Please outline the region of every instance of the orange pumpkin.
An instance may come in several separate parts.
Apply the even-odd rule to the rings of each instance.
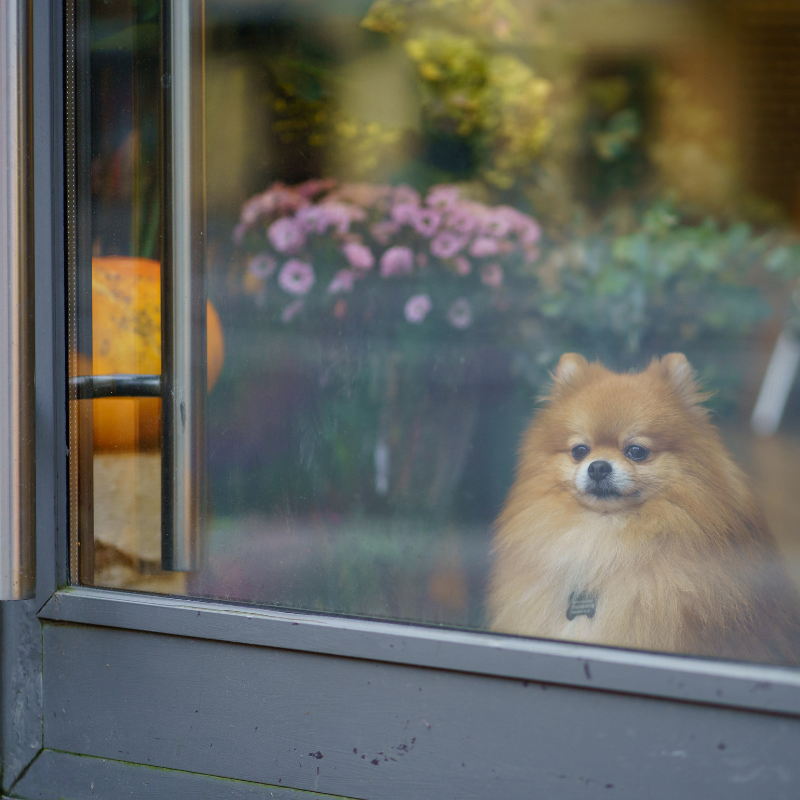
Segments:
[[[125,257],[101,257],[92,260],[92,325],[93,347],[92,374],[159,374],[161,370],[160,263],[150,259]],[[161,400],[157,398],[102,398],[93,401],[93,424],[94,446],[97,451],[138,451],[159,448]],[[210,301],[207,305],[207,372],[209,392],[217,381],[224,361],[224,338],[219,316]]]

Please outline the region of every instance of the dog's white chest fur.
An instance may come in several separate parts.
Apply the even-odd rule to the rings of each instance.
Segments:
[[[539,536],[534,528],[526,538],[526,544],[513,563],[505,566],[518,572],[512,584],[526,588],[509,598],[495,619],[495,628],[505,629],[513,620],[516,631],[525,635],[589,642],[608,642],[620,624],[619,616],[629,591],[622,585],[630,557],[621,544],[621,533],[627,521],[623,515],[604,515],[587,512],[554,536],[551,528],[548,537]],[[570,599],[583,593],[595,598],[594,614],[580,613],[569,619]],[[573,610],[590,609],[592,604],[573,604]]]

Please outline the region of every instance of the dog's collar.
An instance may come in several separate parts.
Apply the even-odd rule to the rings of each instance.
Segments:
[[[598,597],[598,593],[586,590],[574,591],[569,595],[569,603],[566,615],[568,620],[571,621],[579,616],[584,615],[591,619],[595,616]]]

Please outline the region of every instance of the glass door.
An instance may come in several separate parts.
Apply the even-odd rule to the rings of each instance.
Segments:
[[[75,121],[87,208],[73,266],[76,372],[93,373],[94,401],[76,400],[73,536],[80,540],[85,584],[696,654],[795,663],[800,602],[793,483],[794,294],[798,271],[792,149],[773,144],[770,97],[780,70],[763,38],[772,23],[755,11],[696,4],[648,9],[617,30],[621,12],[598,3],[592,27],[570,4],[432,3],[175,3],[123,0],[78,5],[85,50]],[[779,608],[785,631],[770,627]]]

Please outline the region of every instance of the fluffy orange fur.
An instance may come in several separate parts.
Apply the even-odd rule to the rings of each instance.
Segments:
[[[558,364],[551,393],[523,438],[516,480],[496,524],[494,565],[488,603],[492,629],[511,633],[635,648],[789,664],[800,664],[800,599],[789,577],[745,476],[728,453],[708,415],[685,356],[675,353],[654,361],[640,374],[615,374],[574,354],[565,354]],[[566,617],[571,592],[593,592],[597,599],[595,616]],[[615,483],[605,495],[587,475],[589,463],[608,463]]]

